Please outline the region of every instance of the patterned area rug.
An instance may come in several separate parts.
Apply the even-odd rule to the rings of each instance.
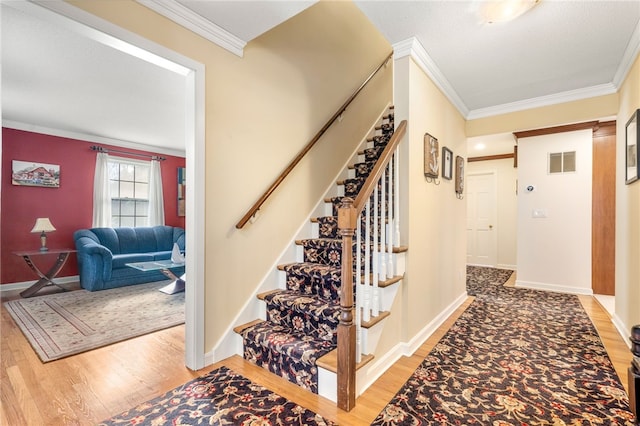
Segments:
[[[142,404],[102,423],[99,425],[197,425],[239,425],[256,426],[279,425],[333,425],[333,423],[310,411],[252,382],[248,379],[225,367],[221,367],[205,375],[193,380],[159,397]]]
[[[489,425],[496,426],[519,425],[617,425],[632,426],[633,415],[629,410],[628,398],[596,331],[576,296],[508,287],[501,285],[511,275],[499,270],[479,270],[471,268],[468,279],[477,298],[442,338],[392,400],[375,419],[373,425]]]
[[[163,286],[167,285],[167,281],[155,282],[93,292],[81,290],[45,295],[31,298],[8,301],[5,306],[42,361],[47,362],[166,328],[184,323],[184,293],[168,295],[157,290]]]

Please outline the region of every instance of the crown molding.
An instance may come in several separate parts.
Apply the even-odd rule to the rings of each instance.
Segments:
[[[465,118],[469,114],[469,110],[452,86],[430,57],[420,42],[414,36],[412,38],[393,44],[394,54],[394,60],[398,60],[409,55],[414,61],[436,85]]]
[[[614,77],[613,82],[549,95],[485,108],[469,110],[418,40],[414,37],[394,44],[394,60],[409,56],[425,72],[465,118],[467,120],[477,119],[563,103],[616,93],[629,72],[640,51],[640,22],[631,37],[620,65]]]
[[[186,155],[184,150],[180,150],[155,146],[129,141],[99,136],[81,132],[77,132],[53,128],[11,120],[2,119],[2,127],[18,130],[77,140],[88,142],[104,144],[119,147],[146,151],[161,154],[184,158]]]
[[[180,25],[240,57],[243,57],[243,52],[246,42],[201,16],[174,0],[136,0],[137,2],[175,22]]]
[[[600,85],[563,92],[545,96],[484,108],[477,109],[470,111],[466,118],[467,120],[471,120],[536,108],[558,104],[595,97],[616,93],[617,89],[612,82]]]
[[[613,79],[613,83],[616,88],[619,89],[624,81],[640,52],[640,21],[639,21],[630,39],[616,73]]]

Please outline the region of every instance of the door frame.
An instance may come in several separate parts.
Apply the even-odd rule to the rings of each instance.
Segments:
[[[485,266],[497,267],[498,263],[498,226],[497,213],[498,191],[497,184],[498,186],[498,170],[492,169],[487,170],[477,171],[467,174],[467,181],[474,177],[486,175],[490,175],[492,182],[494,203],[493,204],[493,217],[492,221],[494,222],[492,232],[494,233],[492,241],[492,247],[494,263],[491,265],[480,265]],[[469,188],[468,182],[466,187]],[[469,265],[475,265],[474,263]]]
[[[171,70],[185,76],[185,92],[186,96],[185,111],[186,123],[185,130],[186,178],[189,183],[186,188],[186,229],[191,231],[186,233],[186,272],[189,284],[185,292],[185,365],[190,369],[195,370],[205,367],[204,305],[205,269],[204,250],[205,232],[194,232],[205,229],[205,190],[204,186],[205,164],[205,68],[203,64],[118,26],[61,0],[49,0],[33,2],[21,2],[17,7],[27,12],[63,25],[79,34],[147,61]]]

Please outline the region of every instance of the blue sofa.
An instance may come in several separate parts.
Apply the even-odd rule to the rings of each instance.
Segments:
[[[170,259],[173,246],[176,242],[183,253],[185,248],[185,232],[182,228],[167,226],[156,226],[152,227],[122,228],[100,228],[82,229],[74,232],[74,239],[77,253],[80,283],[82,288],[94,291],[168,279],[161,271],[142,271],[126,266],[127,263]],[[184,274],[184,267],[171,270],[178,276]]]

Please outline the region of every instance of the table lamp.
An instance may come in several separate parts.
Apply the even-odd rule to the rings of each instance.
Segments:
[[[36,223],[30,233],[40,233],[41,245],[40,251],[47,251],[48,249],[46,246],[46,232],[51,232],[56,230],[54,226],[50,222],[49,218],[37,218]]]

